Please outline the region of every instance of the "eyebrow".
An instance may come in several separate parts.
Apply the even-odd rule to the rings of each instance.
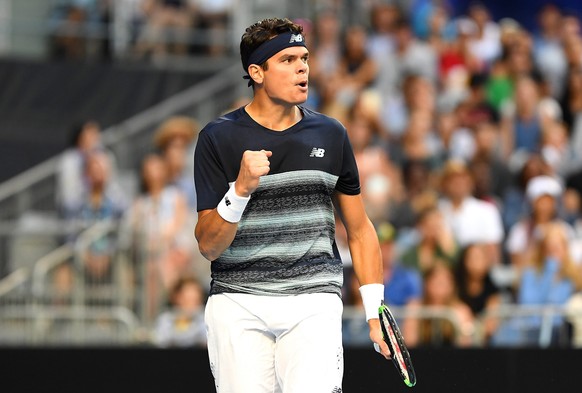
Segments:
[[[277,59],[280,61],[286,60],[289,59],[295,59],[299,57],[302,58],[309,57],[309,53],[310,52],[306,51],[300,55],[294,54],[283,54]]]

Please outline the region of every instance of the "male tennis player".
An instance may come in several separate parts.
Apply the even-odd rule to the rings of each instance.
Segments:
[[[341,330],[342,304],[340,293],[342,282],[342,265],[335,246],[334,203],[347,229],[354,268],[360,283],[372,340],[386,358],[391,354],[383,340],[377,312],[383,295],[381,257],[375,230],[365,213],[360,193],[358,172],[346,131],[338,121],[300,106],[308,97],[308,53],[300,26],[286,19],[265,19],[247,28],[240,45],[242,64],[255,93],[252,102],[208,124],[200,133],[195,155],[195,173],[199,218],[195,231],[202,254],[211,261],[212,285],[206,311],[209,359],[218,392],[265,393],[318,393],[342,391],[343,359]]]

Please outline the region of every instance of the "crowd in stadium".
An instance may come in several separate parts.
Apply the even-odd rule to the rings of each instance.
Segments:
[[[194,53],[215,56],[224,55],[229,48],[226,43],[228,22],[232,15],[233,0],[57,0],[50,14],[51,46],[51,54],[55,57],[73,60],[86,59],[111,59],[113,52],[125,52],[124,57],[134,58],[140,61],[148,60],[159,61],[169,56],[182,56]]]
[[[386,296],[388,303],[412,313],[401,324],[408,346],[432,345],[438,327],[441,345],[473,346],[476,328],[483,329],[484,345],[536,345],[542,325],[540,317],[481,319],[485,312],[493,316],[505,304],[529,306],[548,305],[576,307],[582,294],[582,34],[580,18],[550,3],[539,10],[537,28],[528,30],[514,19],[494,20],[484,3],[472,3],[465,15],[456,18],[444,2],[421,2],[424,6],[414,10],[399,8],[394,1],[372,6],[369,25],[344,26],[333,7],[301,20],[310,52],[310,78],[308,107],[337,118],[346,126],[359,168],[362,194],[368,214],[376,228],[383,252]],[[143,158],[141,168],[136,168],[141,188],[135,196],[123,195],[116,178],[115,157],[101,146],[98,119],[79,126],[73,144],[61,162],[58,201],[61,215],[79,227],[108,218],[121,220],[120,237],[99,239],[86,253],[86,280],[103,281],[111,274],[113,249],[129,250],[128,255],[137,255],[150,298],[148,316],[156,323],[156,340],[161,346],[203,344],[200,315],[209,283],[209,263],[198,253],[193,231],[196,220],[196,198],[192,173],[193,151],[201,125],[194,119],[178,115],[161,124],[152,141],[152,153]],[[345,231],[337,220],[336,242],[345,267],[344,304],[359,307],[362,303],[351,271]],[[548,341],[553,345],[571,345],[578,322],[559,316],[552,319]],[[437,327],[414,315],[425,306],[446,307],[458,322],[454,327],[444,321]],[[343,327],[347,343],[365,342],[360,324],[350,322]],[[71,273],[62,269],[57,284],[66,293]],[[233,108],[245,102],[233,96]],[[190,326],[183,315],[195,315]]]

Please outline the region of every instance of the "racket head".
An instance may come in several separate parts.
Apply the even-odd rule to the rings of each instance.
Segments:
[[[379,317],[384,339],[388,346],[392,354],[391,358],[393,363],[399,372],[402,379],[407,386],[412,387],[416,385],[416,376],[410,355],[399,328],[393,315],[387,305],[382,301],[379,311]]]

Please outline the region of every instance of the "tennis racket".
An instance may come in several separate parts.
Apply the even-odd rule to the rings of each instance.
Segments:
[[[404,382],[407,386],[412,387],[416,384],[416,376],[410,355],[399,328],[393,315],[383,300],[379,309],[379,317],[384,339],[390,349],[392,361],[399,372]]]

